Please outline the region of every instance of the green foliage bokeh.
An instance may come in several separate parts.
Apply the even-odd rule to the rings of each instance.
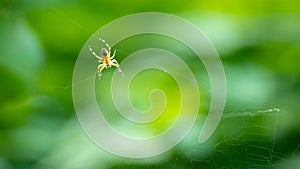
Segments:
[[[299,157],[300,131],[299,121],[300,117],[300,71],[299,67],[300,55],[300,2],[291,0],[284,1],[272,0],[260,1],[256,0],[196,1],[161,1],[155,0],[133,1],[93,0],[89,1],[75,0],[58,1],[34,0],[2,0],[0,6],[0,168],[114,168],[149,168],[154,166],[160,168],[251,168],[252,164],[260,164],[256,168],[294,168],[300,165],[294,158]],[[193,142],[198,133],[199,125],[179,147],[166,155],[141,162],[134,161],[130,162],[103,151],[90,141],[81,128],[77,120],[72,101],[72,75],[75,62],[82,47],[90,36],[97,30],[107,23],[120,17],[139,12],[163,12],[176,15],[189,21],[200,28],[214,44],[223,62],[227,79],[228,91],[226,108],[222,122],[211,140],[200,148]],[[204,70],[195,73],[201,75],[202,79],[198,78],[201,95],[201,109],[199,113],[205,113],[209,106],[209,82]],[[142,74],[137,77],[137,83],[129,90],[136,99],[132,101],[137,108],[144,109],[148,108],[147,95],[140,95],[139,80]],[[116,46],[120,60],[124,59],[128,53],[148,45],[134,42],[121,43]],[[144,72],[144,76],[160,84],[169,93],[176,90],[170,97],[178,96],[178,88],[170,84],[171,78],[166,82],[153,78],[162,75],[158,72],[150,73]],[[242,158],[249,154],[247,145],[255,145],[262,149],[255,151],[265,162],[250,161]],[[169,49],[174,48],[175,52],[193,55],[186,49],[175,44],[164,46]],[[261,147],[267,147],[271,154],[264,152]],[[229,157],[224,158],[221,151],[226,152]],[[194,61],[190,59],[189,63],[192,69]],[[138,42],[146,37],[136,37]],[[108,76],[113,70],[105,70]],[[167,42],[162,40],[159,45],[163,45]],[[257,135],[248,134],[257,132]],[[106,91],[99,89],[101,93]],[[159,124],[157,130],[161,129]]]

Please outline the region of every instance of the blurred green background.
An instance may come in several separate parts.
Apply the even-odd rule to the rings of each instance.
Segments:
[[[0,0],[0,7],[0,168],[7,169],[43,168],[82,169],[107,168],[267,168],[300,168],[300,106],[300,1],[259,0],[191,1],[154,0],[134,1],[93,0],[89,1],[77,0]],[[107,23],[120,17],[137,12],[165,12],[184,18],[200,28],[214,44],[222,60],[227,78],[228,91],[226,107],[222,120],[214,135],[204,144],[197,144],[197,138],[205,115],[201,115],[188,137],[168,153],[150,159],[136,160],[117,157],[102,150],[90,140],[80,127],[72,102],[72,76],[74,65],[83,45],[92,34]],[[114,47],[119,50],[117,58],[120,62],[131,52],[144,47],[154,47],[149,36],[130,38]],[[176,98],[179,91],[170,77],[161,78],[162,72],[145,72],[144,77],[156,80],[173,100],[176,109]],[[142,76],[138,76],[130,89],[134,105],[143,110],[149,106],[147,99],[149,92],[144,93],[141,87]],[[201,96],[201,105],[199,113],[205,114],[209,106],[209,81],[205,73],[198,79]],[[178,53],[192,53],[174,43],[165,43],[162,39],[159,44],[170,50],[174,49]],[[103,94],[97,99],[104,99],[110,97],[104,90],[99,89]],[[158,130],[164,129],[165,122],[152,126]],[[108,77],[114,70],[105,70],[103,75]],[[193,67],[194,60],[190,59],[186,61]],[[194,74],[201,74],[206,71],[202,69]],[[96,84],[107,83],[102,81]],[[107,116],[112,121],[116,120]]]

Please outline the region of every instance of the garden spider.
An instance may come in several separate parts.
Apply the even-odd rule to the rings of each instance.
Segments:
[[[105,68],[110,68],[111,66],[115,66],[117,69],[122,75],[124,78],[124,75],[122,71],[121,70],[120,66],[117,61],[117,60],[114,59],[116,52],[116,50],[114,50],[114,52],[112,56],[110,56],[111,54],[111,48],[108,43],[104,40],[100,38],[98,39],[100,40],[106,45],[107,49],[106,48],[102,48],[100,56],[95,53],[90,46],[88,46],[91,53],[95,56],[97,60],[100,64],[99,64],[97,69],[98,71],[98,75],[99,79],[102,79],[102,70]]]

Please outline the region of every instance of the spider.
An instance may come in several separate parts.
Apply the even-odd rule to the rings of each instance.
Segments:
[[[108,43],[104,40],[100,38],[98,39],[103,42],[106,45],[107,49],[106,48],[102,48],[100,56],[96,54],[90,46],[88,46],[91,53],[96,57],[98,63],[99,61],[98,69],[97,67],[98,72],[97,72],[99,79],[102,79],[102,72],[104,68],[110,68],[111,66],[115,66],[117,69],[122,75],[124,78],[124,75],[122,71],[121,70],[120,66],[117,61],[117,60],[114,59],[116,52],[116,50],[114,50],[114,52],[112,56],[110,56],[111,54],[111,48]]]

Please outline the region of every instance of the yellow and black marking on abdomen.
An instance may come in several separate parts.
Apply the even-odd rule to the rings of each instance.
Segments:
[[[111,67],[110,62],[109,63],[110,57],[108,56],[104,56],[102,60],[103,64],[108,68],[109,67]]]

